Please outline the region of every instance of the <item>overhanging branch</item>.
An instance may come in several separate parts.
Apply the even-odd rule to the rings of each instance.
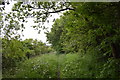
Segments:
[[[61,12],[67,10],[74,10],[72,11],[76,10],[72,8],[67,8],[59,10],[58,10],[51,12],[47,12],[43,14],[55,13]]]
[[[62,9],[54,11],[44,13],[44,14],[55,13],[61,12],[67,10],[74,10],[72,11],[76,10],[72,8],[64,8],[66,9]],[[35,8],[31,7],[34,9],[46,9],[44,8]]]

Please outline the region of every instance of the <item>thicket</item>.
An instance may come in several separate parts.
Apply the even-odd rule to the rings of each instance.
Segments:
[[[16,66],[17,66],[22,62],[23,62],[28,59],[42,54],[50,53],[52,50],[50,46],[48,46],[44,43],[40,41],[31,39],[27,39],[23,41],[22,41],[15,39],[8,40],[8,39],[3,38],[1,39],[2,41],[2,68],[3,76],[5,73],[5,76],[14,74]]]
[[[89,79],[102,78],[119,78],[114,76],[116,76],[114,70],[114,66],[112,65],[116,63],[112,59],[106,64],[103,63],[105,62],[98,62],[96,59],[96,57],[94,57],[90,54],[85,54],[87,55],[82,56],[79,54],[56,54],[50,53],[52,54],[44,54],[40,56],[35,57],[25,61],[20,64],[19,65],[15,70],[15,74],[3,77],[6,78],[29,78],[27,79],[34,78],[85,78]],[[112,64],[110,63],[111,61],[112,63]],[[110,65],[109,66],[109,67],[106,66]]]
[[[50,43],[51,43],[53,48],[59,53],[79,53],[85,56],[90,54],[94,59],[94,57],[96,58],[92,61],[90,62],[92,66],[93,65],[97,64],[96,66],[101,68],[97,68],[99,76],[99,77],[112,78],[118,78],[120,73],[119,71],[120,65],[119,66],[120,56],[120,33],[120,26],[119,22],[120,16],[119,17],[120,10],[119,5],[120,3],[71,3],[71,5],[76,9],[73,11],[69,11],[65,12],[63,16],[61,16],[61,18],[56,20],[51,30],[51,32],[47,33],[47,38]],[[93,61],[98,61],[99,64],[98,64],[95,62]],[[94,68],[95,66],[91,67]],[[87,67],[86,71],[88,69]],[[90,58],[89,56],[88,59]]]
[[[23,2],[19,2],[15,4],[12,10],[14,10],[13,11],[7,14],[5,14],[5,19],[3,20],[7,21],[5,27],[0,25],[0,29],[3,28],[4,37],[8,39],[2,39],[3,57],[3,70],[8,67],[7,64],[9,64],[12,68],[13,71],[13,67],[14,68],[12,64],[16,64],[17,62],[33,56],[41,54],[46,53],[46,47],[43,43],[31,40],[26,40],[22,42],[18,40],[14,39],[10,40],[9,39],[13,33],[14,34],[19,30],[23,31],[25,28],[23,23],[26,22],[26,18],[30,17],[34,17],[36,19],[35,22],[40,24],[37,26],[31,26],[34,28],[38,30],[40,29],[38,28],[46,28],[42,25],[45,21],[49,22],[48,17],[49,17],[51,13],[56,13],[67,10],[60,19],[55,20],[55,22],[52,27],[51,32],[46,32],[48,41],[52,44],[52,48],[54,48],[59,54],[61,53],[66,54],[70,53],[75,54],[79,54],[79,60],[75,57],[77,59],[73,59],[74,55],[68,58],[61,65],[63,65],[65,69],[62,70],[61,75],[62,77],[66,77],[95,78],[120,78],[120,69],[119,71],[120,65],[120,22],[120,2],[112,3],[113,2],[105,3],[86,3],[70,2],[66,2],[62,1],[64,2],[57,2],[59,3],[51,2],[33,2],[29,4],[23,4]],[[48,77],[47,75],[43,75],[44,77]],[[33,11],[38,8],[38,11]],[[0,16],[0,18],[2,21],[2,16]],[[43,46],[45,47],[40,47],[39,45]],[[78,73],[77,73],[76,69],[78,69]],[[4,24],[1,20],[2,25]],[[8,69],[9,71],[12,69]],[[68,62],[66,62],[67,60],[68,59]],[[72,73],[72,76],[68,76],[71,75]]]

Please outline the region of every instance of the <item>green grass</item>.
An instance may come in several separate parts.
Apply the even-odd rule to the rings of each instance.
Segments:
[[[54,54],[50,53],[52,54],[43,54],[43,55],[32,58],[23,62],[15,69],[16,73],[13,77],[13,75],[9,75],[9,77],[7,75],[7,78],[11,78],[11,77],[14,78],[95,78],[99,77],[100,79],[100,73],[102,69],[103,68],[98,67],[98,66],[99,63],[90,55],[92,54],[83,55],[85,56],[80,56],[80,54]],[[101,65],[99,65],[99,66],[103,66]]]
[[[13,77],[18,78],[74,78],[85,77],[89,75],[86,73],[90,73],[87,70],[89,69],[86,69],[88,64],[80,61],[80,60],[85,59],[81,57],[80,59],[80,56],[77,54],[59,54],[61,55],[55,54],[45,54],[41,56],[40,56],[27,60],[21,64],[20,64],[19,68],[18,68],[15,76]]]
[[[54,78],[52,77],[57,78],[57,73],[56,75],[57,71],[57,66],[58,62],[57,64],[57,58],[56,54],[45,54],[41,56],[40,56],[27,60],[20,65],[18,70],[17,71],[15,76],[13,77],[18,78]]]
[[[18,66],[15,70],[16,70],[16,74],[11,76],[8,77],[17,78],[83,78],[90,77],[90,76],[89,72],[90,73],[88,69],[90,60],[86,60],[88,59],[85,57],[80,57],[79,54],[43,54],[43,55],[32,58],[23,62],[19,65]]]

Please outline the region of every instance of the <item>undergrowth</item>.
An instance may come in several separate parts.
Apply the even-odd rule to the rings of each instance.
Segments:
[[[93,54],[85,54],[84,56],[80,56],[80,54],[43,54],[43,55],[32,58],[25,61],[18,65],[15,70],[16,70],[16,73],[13,75],[9,75],[8,79],[9,78],[112,78],[116,77],[115,72],[115,64],[117,64],[120,62],[113,59],[112,58],[110,59],[106,62],[98,62],[96,58],[91,55]],[[116,62],[118,63],[115,63]]]

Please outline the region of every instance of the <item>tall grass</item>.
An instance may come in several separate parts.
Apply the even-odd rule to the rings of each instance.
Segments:
[[[86,58],[88,57],[80,57],[79,54],[59,54],[61,55],[53,54],[44,54],[44,55],[36,57],[37,58],[33,58],[29,60],[27,60],[20,65],[17,71],[15,76],[13,77],[20,78],[78,78],[83,77],[81,78],[87,77],[91,77],[91,75],[89,71],[90,67],[91,64],[89,64],[90,62],[91,61]],[[90,60],[90,56],[88,56],[89,58]]]
[[[16,71],[16,75],[13,77],[20,78],[54,78],[52,77],[57,78],[57,73],[56,75],[57,71],[57,66],[58,62],[57,64],[57,58],[56,54],[44,54],[41,56],[39,56],[28,60],[24,62],[20,65],[18,70]]]
[[[104,72],[103,68],[101,68],[105,65],[101,65],[104,63],[97,62],[97,59],[96,58],[91,55],[93,54],[85,54],[84,56],[80,56],[80,54],[54,54],[50,53],[52,54],[44,54],[40,56],[35,57],[25,61],[19,65],[18,66],[15,70],[16,70],[16,74],[14,76],[10,76],[10,77],[17,78],[102,78],[106,76],[112,69],[108,70]],[[104,73],[101,74],[106,74],[105,76],[100,74],[102,73],[100,72],[102,72]]]

